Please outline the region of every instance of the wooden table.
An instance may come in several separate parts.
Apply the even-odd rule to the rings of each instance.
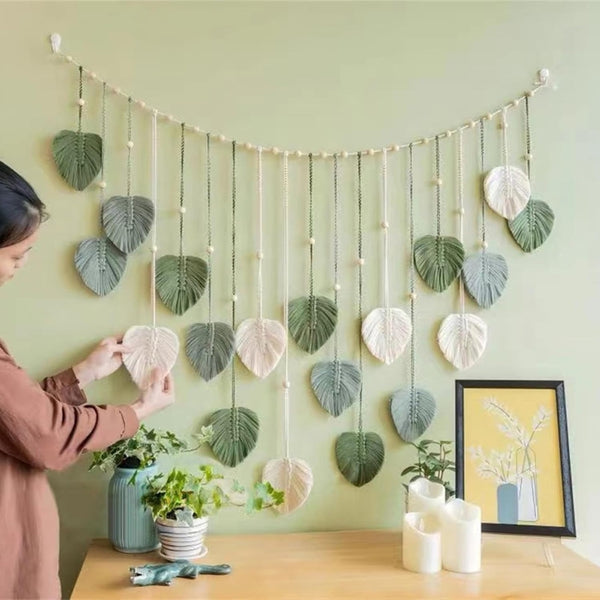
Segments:
[[[201,562],[209,564],[230,563],[233,569],[231,574],[222,576],[200,575],[196,580],[176,579],[171,586],[133,587],[129,581],[128,567],[164,561],[155,553],[128,555],[113,551],[107,540],[93,540],[71,597],[76,600],[145,599],[166,598],[176,599],[295,600],[355,599],[370,600],[408,598],[559,598],[563,600],[600,598],[600,569],[562,545],[558,539],[539,537],[483,534],[482,573],[466,575],[443,571],[434,575],[419,575],[404,570],[401,565],[401,535],[397,531],[367,530],[361,531],[221,536],[213,534],[207,538],[208,554]],[[547,543],[555,564],[549,567],[543,545]]]

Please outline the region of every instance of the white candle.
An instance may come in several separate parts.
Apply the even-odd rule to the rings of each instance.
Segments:
[[[409,483],[408,498],[408,512],[436,512],[444,506],[445,502],[445,489],[443,485],[438,483],[432,482],[425,478],[420,478]]]
[[[447,503],[440,515],[442,530],[442,559],[443,567],[448,570],[463,573],[472,573],[480,571],[481,567],[481,508],[460,499],[453,499]]]
[[[438,518],[435,514],[421,512],[405,513],[403,527],[403,542],[402,547],[404,568],[410,571],[421,573],[435,573],[441,570],[441,526]]]

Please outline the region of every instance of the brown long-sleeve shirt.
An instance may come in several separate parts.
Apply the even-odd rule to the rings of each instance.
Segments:
[[[83,452],[103,449],[116,441],[133,435],[139,426],[136,414],[129,406],[103,406],[85,405],[86,400],[72,369],[46,379],[40,385],[32,381],[10,356],[4,345],[0,342],[0,599],[20,599],[41,598],[54,600],[61,597],[58,568],[59,535],[58,514],[54,498],[45,474],[45,469],[60,470],[74,463]]]

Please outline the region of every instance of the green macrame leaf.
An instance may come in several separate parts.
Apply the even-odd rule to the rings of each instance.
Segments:
[[[412,442],[423,434],[431,423],[435,415],[436,409],[436,404],[434,398],[428,391],[418,388],[411,389],[402,389],[397,391],[392,395],[390,405],[391,414],[394,425],[398,433],[403,440],[407,442]]]
[[[141,196],[113,196],[102,205],[102,222],[107,236],[120,250],[128,254],[132,252],[142,244],[151,230],[154,221],[155,213],[153,201]]]
[[[85,189],[101,171],[103,146],[102,138],[96,134],[63,130],[54,137],[52,144],[52,152],[58,171],[65,181],[75,189],[80,191]]]
[[[289,304],[289,310],[288,325],[290,334],[300,348],[305,351],[312,354],[322,347],[333,333],[337,323],[337,306],[331,299],[321,296],[310,296],[293,299]]]
[[[105,237],[84,240],[79,244],[74,258],[75,266],[84,284],[92,291],[100,296],[104,296],[111,292],[119,283],[125,271],[127,261],[127,257]]]
[[[385,453],[382,438],[377,434],[372,432],[364,433],[346,432],[337,437],[335,451],[338,468],[349,482],[358,487],[370,482],[378,473],[383,465]]]
[[[191,325],[187,330],[185,352],[192,366],[204,380],[209,381],[224,370],[231,362],[235,349],[235,335],[231,326],[222,322],[213,322],[209,323],[199,323]]]
[[[549,236],[553,228],[555,216],[549,205],[543,201],[530,199],[524,210],[517,215],[514,219],[508,222],[509,229],[516,243],[526,252],[531,252],[543,244]]]
[[[156,265],[156,290],[163,303],[173,312],[178,315],[182,315],[201,298],[206,286],[208,270],[206,262],[201,258],[190,256],[181,256],[167,255],[159,258]]]
[[[357,365],[349,361],[334,360],[332,361],[315,363],[311,373],[311,386],[318,401],[325,410],[335,417],[339,415],[356,401],[360,391],[362,380],[361,372]]]
[[[466,258],[462,270],[462,275],[466,290],[476,303],[483,308],[489,308],[496,302],[503,292],[508,278],[508,266],[503,256],[483,250]]]
[[[255,446],[258,438],[259,428],[259,422],[257,414],[252,410],[242,407],[233,407],[228,409],[223,409],[213,412],[208,423],[213,427],[213,436],[210,443],[212,451],[221,463],[230,467],[235,467],[245,459]]]
[[[465,254],[463,245],[459,240],[453,237],[433,236],[429,235],[420,238],[415,242],[414,251],[414,259],[416,270],[427,285],[437,292],[444,292],[459,274],[463,263]]]

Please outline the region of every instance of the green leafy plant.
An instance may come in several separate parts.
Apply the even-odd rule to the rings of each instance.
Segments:
[[[438,441],[425,439],[416,444],[411,442],[411,444],[417,451],[417,462],[404,469],[401,474],[402,476],[411,475],[409,483],[414,480],[423,477],[430,481],[444,485],[446,492],[446,499],[452,498],[455,494],[455,490],[449,481],[446,480],[447,472],[455,472],[455,462],[450,458],[452,441]],[[408,492],[408,484],[404,483],[404,487]]]

